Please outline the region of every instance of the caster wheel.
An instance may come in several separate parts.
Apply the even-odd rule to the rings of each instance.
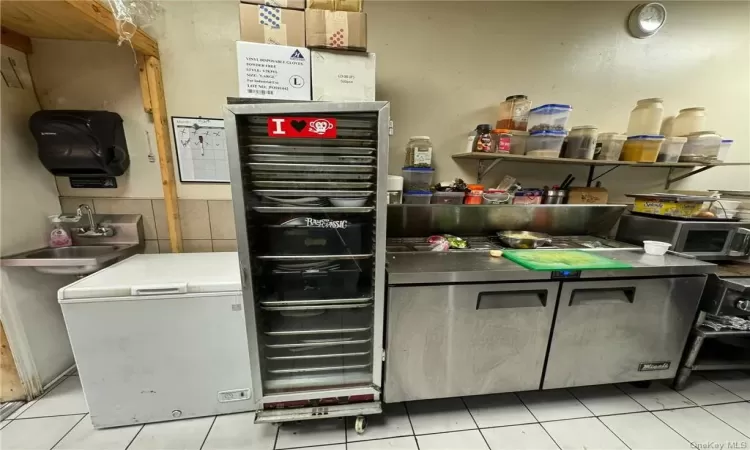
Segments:
[[[359,416],[356,418],[355,425],[355,430],[358,434],[362,434],[364,433],[367,426],[367,418],[364,416]]]

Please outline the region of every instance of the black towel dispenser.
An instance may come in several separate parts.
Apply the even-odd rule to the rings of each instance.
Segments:
[[[122,175],[128,168],[130,163],[121,115],[106,111],[60,110],[43,110],[34,113],[29,120],[30,129],[37,143],[39,158],[46,169],[56,176],[81,177],[109,177]]]

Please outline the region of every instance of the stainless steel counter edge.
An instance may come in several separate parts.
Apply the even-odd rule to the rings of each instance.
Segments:
[[[439,253],[430,252],[418,253],[388,253],[386,259],[389,285],[458,283],[483,282],[503,282],[541,280],[551,280],[551,272],[529,270],[505,258],[492,257],[486,252],[471,252]],[[603,270],[586,270],[581,273],[580,279],[623,278],[663,276],[702,275],[716,272],[717,268],[715,264],[674,255],[654,256],[645,254],[642,249],[632,250],[608,250],[601,255],[632,265],[631,269]]]

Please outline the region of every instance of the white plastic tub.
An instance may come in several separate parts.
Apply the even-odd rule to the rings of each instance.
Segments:
[[[657,157],[657,162],[675,162],[679,161],[684,145],[687,141],[687,138],[683,137],[667,137],[662,144],[660,151]]]
[[[528,132],[543,131],[565,131],[568,120],[572,110],[571,105],[561,104],[545,104],[530,110],[528,122]]]
[[[658,241],[644,240],[643,242],[644,246],[644,250],[647,254],[651,255],[660,256],[666,254],[666,253],[671,245],[670,243],[662,242]]]
[[[691,108],[682,109],[674,120],[672,127],[672,136],[685,136],[705,129],[705,108],[701,107],[693,107]]]
[[[597,141],[595,149],[595,159],[600,160],[618,161],[624,144],[628,136],[622,134],[611,132],[607,133],[602,133],[597,136]]]
[[[712,131],[702,131],[688,135],[680,157],[680,161],[689,162],[703,162],[717,159],[722,140],[721,136]]]
[[[563,131],[538,131],[530,133],[526,143],[526,155],[536,157],[545,157],[552,158],[559,157],[562,145],[567,133]]]
[[[631,112],[629,119],[626,136],[645,135],[658,135],[661,127],[663,114],[663,99],[659,98],[638,99],[636,107]]]

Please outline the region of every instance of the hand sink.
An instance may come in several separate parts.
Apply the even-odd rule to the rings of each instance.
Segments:
[[[95,272],[117,261],[141,252],[143,248],[143,244],[126,244],[122,245],[93,245],[38,249],[25,252],[0,259],[0,264],[6,266],[32,267],[39,272],[50,274],[85,275]]]

